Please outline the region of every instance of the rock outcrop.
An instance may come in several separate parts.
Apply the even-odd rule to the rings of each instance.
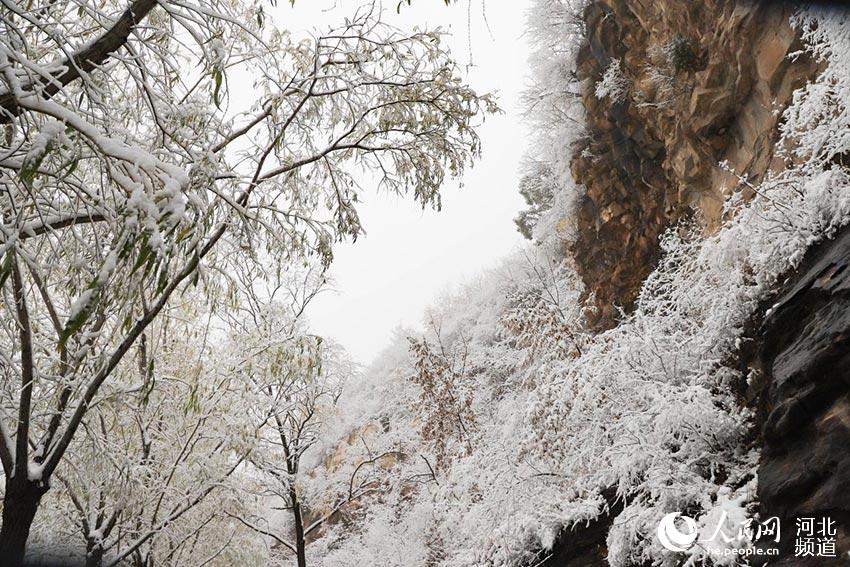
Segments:
[[[607,552],[607,535],[613,524],[615,517],[623,510],[623,502],[616,499],[616,490],[611,489],[602,494],[609,505],[608,509],[601,515],[595,519],[586,523],[563,529],[558,536],[552,549],[542,561],[536,563],[533,567],[608,567]]]
[[[577,213],[576,239],[570,246],[588,290],[594,296],[596,309],[589,316],[591,324],[601,329],[615,324],[618,306],[629,311],[643,281],[655,266],[659,253],[658,238],[667,228],[686,217],[696,216],[709,232],[717,227],[723,215],[723,202],[732,191],[741,190],[746,199],[749,183],[757,183],[769,169],[785,167],[773,157],[780,116],[791,100],[792,92],[817,73],[817,65],[807,56],[788,57],[802,46],[789,21],[790,9],[780,3],[722,0],[699,2],[642,2],[631,0],[598,0],[590,4],[584,13],[587,41],[577,57],[577,78],[583,82],[583,101],[587,117],[587,138],[575,151],[571,167],[574,178],[586,191]],[[601,94],[596,87],[613,65],[619,89]]]
[[[847,565],[850,548],[850,409],[850,230],[845,230],[842,235],[811,250],[766,318],[762,338],[763,349],[760,366],[764,369],[767,387],[761,397],[767,416],[763,429],[762,459],[758,473],[761,516],[779,516],[782,528],[780,561],[770,563],[779,566],[810,566]],[[795,557],[796,523],[798,518],[830,519],[835,522],[835,557]]]

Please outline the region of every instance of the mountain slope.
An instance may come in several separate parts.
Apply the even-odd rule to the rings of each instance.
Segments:
[[[802,263],[809,249],[836,236],[850,218],[850,111],[850,38],[847,14],[828,10],[794,12],[786,8],[718,0],[695,7],[675,2],[535,0],[529,28],[538,45],[529,100],[540,137],[529,151],[528,174],[521,188],[531,207],[519,221],[535,244],[428,313],[425,337],[400,337],[354,387],[340,429],[360,428],[359,439],[374,452],[392,451],[399,456],[387,466],[388,489],[351,514],[358,519],[324,536],[314,548],[314,564],[333,566],[365,564],[467,566],[560,565],[734,565],[740,558],[722,551],[748,544],[742,539],[692,547],[682,554],[665,549],[654,535],[661,517],[672,512],[688,513],[703,536],[714,530],[722,510],[730,529],[749,516],[778,514],[791,530],[794,513],[832,513],[846,531],[846,509],[824,504],[849,482],[831,453],[846,437],[846,402],[846,386],[810,383],[826,365],[844,379],[843,260]],[[793,463],[808,455],[828,474],[783,481]],[[813,253],[844,258],[846,238]],[[773,311],[768,309],[785,288],[797,284]],[[810,304],[821,309],[808,320],[799,316]],[[834,322],[824,337],[809,331]]]

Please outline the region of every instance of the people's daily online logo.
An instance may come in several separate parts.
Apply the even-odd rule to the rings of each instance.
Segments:
[[[751,518],[743,521],[734,530],[729,531],[730,522],[726,511],[721,511],[713,530],[710,525],[701,530],[696,520],[676,512],[665,515],[659,523],[656,534],[663,547],[674,552],[688,552],[695,548],[705,554],[726,556],[737,555],[745,556],[758,555],[773,556],[778,555],[779,547],[752,547],[757,541],[778,543],[780,539],[780,527],[779,518],[773,517],[761,522]]]
[[[677,512],[666,514],[658,524],[656,534],[661,545],[669,551],[683,553],[702,553],[706,555],[778,556],[781,532],[779,517],[772,517],[762,522],[752,518],[740,522],[736,529],[730,529],[730,520],[725,510],[718,515],[708,515],[704,518],[717,518],[716,526],[711,530],[713,521],[706,521],[702,528],[696,520]],[[796,518],[796,534],[794,553],[795,557],[836,557],[836,539],[837,531],[833,519],[826,518]],[[756,542],[762,543],[759,547],[753,547]]]
[[[657,528],[657,536],[662,545],[668,550],[676,552],[684,552],[694,546],[698,536],[698,532],[696,522],[691,517],[682,516],[678,511],[664,516]],[[680,531],[676,524],[677,517],[681,519],[686,531]]]

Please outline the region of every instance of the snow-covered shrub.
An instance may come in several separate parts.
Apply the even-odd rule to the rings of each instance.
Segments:
[[[677,85],[675,77],[675,71],[669,63],[668,56],[663,45],[652,45],[647,51],[648,62],[645,66],[644,71],[654,87],[655,92],[652,101],[645,101],[646,93],[640,92],[636,94],[639,106],[652,106],[658,108],[669,108],[677,92]]]
[[[469,344],[462,336],[447,348],[437,330],[433,344],[427,339],[408,338],[414,369],[411,379],[422,391],[413,410],[421,416],[422,425],[421,434],[424,441],[431,442],[436,459],[436,466],[442,468],[452,456],[472,453],[472,436],[477,426],[476,416],[471,407],[474,393],[467,378],[467,362],[469,351]]]
[[[559,188],[556,175],[547,162],[529,160],[524,166],[525,171],[520,182],[519,192],[526,202],[527,209],[521,211],[515,221],[519,231],[526,239],[532,240],[535,229],[541,218],[552,208],[556,194]]]
[[[600,80],[595,87],[595,94],[598,99],[608,98],[614,103],[622,101],[627,95],[630,82],[624,75],[620,59],[612,59],[611,63],[607,67]]]
[[[512,336],[514,347],[525,353],[527,363],[540,358],[553,358],[557,360],[579,357],[588,338],[588,332],[584,329],[581,297],[583,286],[576,275],[574,265],[568,260],[554,259],[533,251],[524,255],[524,261],[514,268],[522,275],[513,279],[510,288],[506,293],[508,304],[498,323]]]

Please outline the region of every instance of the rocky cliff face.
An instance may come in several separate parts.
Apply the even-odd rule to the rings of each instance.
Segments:
[[[802,46],[789,21],[790,10],[779,3],[721,0],[697,2],[601,0],[590,3],[584,14],[587,41],[577,58],[577,76],[583,83],[583,101],[587,114],[587,137],[575,153],[571,168],[574,178],[586,191],[577,215],[577,239],[570,245],[588,290],[594,295],[597,308],[589,320],[599,328],[614,324],[618,306],[630,309],[645,277],[653,270],[659,254],[658,237],[670,226],[688,216],[696,216],[708,232],[716,229],[723,214],[723,202],[733,191],[742,191],[745,200],[751,184],[756,184],[769,169],[786,166],[774,157],[778,121],[793,92],[817,72],[817,65],[806,56],[789,57]]]
[[[803,47],[790,21],[791,7],[778,3],[713,0],[697,3],[664,1],[597,0],[584,11],[587,40],[578,57],[577,77],[583,82],[583,103],[587,113],[587,138],[576,148],[571,165],[573,177],[587,192],[578,209],[576,239],[568,245],[595,305],[588,319],[598,329],[615,326],[619,307],[629,310],[660,255],[659,235],[681,220],[692,218],[710,235],[731,211],[724,204],[737,192],[742,203],[753,195],[753,187],[769,173],[796,165],[777,158],[775,151],[782,112],[791,103],[793,92],[819,73],[819,64],[806,55],[795,54]],[[850,547],[850,323],[850,229],[810,250],[802,265],[777,286],[776,297],[754,318],[759,321],[750,336],[759,353],[742,355],[741,364],[761,373],[740,403],[759,409],[753,442],[763,448],[758,473],[758,511],[763,518],[778,516],[782,524],[781,557],[770,565],[845,565]],[[613,514],[582,528],[564,531],[545,566],[607,565],[605,539]],[[832,518],[836,529],[836,559],[795,557],[796,518]]]
[[[765,321],[761,337],[763,346],[760,365],[764,370],[765,386],[760,399],[767,413],[763,431],[763,450],[759,473],[759,499],[763,516],[779,516],[783,530],[781,541],[783,556],[775,565],[788,566],[846,565],[850,542],[850,382],[850,230],[845,230],[842,235],[811,250],[801,268],[789,278],[789,282]],[[825,518],[835,520],[836,559],[814,557],[810,558],[794,557],[795,518]]]

